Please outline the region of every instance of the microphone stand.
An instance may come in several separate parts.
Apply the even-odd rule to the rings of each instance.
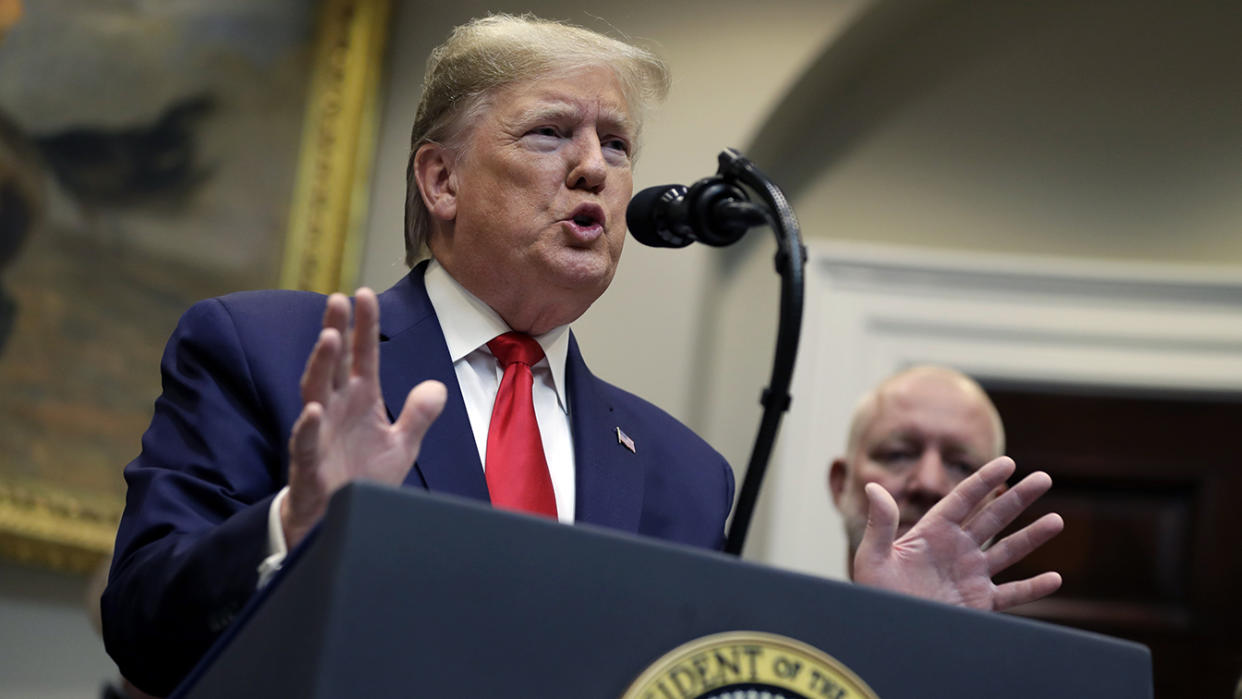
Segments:
[[[717,176],[729,184],[742,184],[753,190],[767,206],[762,215],[776,235],[778,247],[774,260],[776,269],[781,278],[781,288],[778,331],[770,382],[759,398],[763,413],[732,521],[726,539],[725,552],[740,557],[759,491],[777,435],[780,421],[792,402],[788,390],[791,382],[800,334],[804,299],[806,252],[795,215],[784,194],[768,177],[734,149],[726,149],[719,154]],[[738,218],[747,221],[747,226],[753,225],[755,205],[740,206],[751,211],[738,211]]]

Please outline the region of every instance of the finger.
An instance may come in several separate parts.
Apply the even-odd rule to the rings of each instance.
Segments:
[[[342,343],[341,337],[335,328],[324,328],[321,333],[309,357],[300,382],[301,395],[304,404],[315,402],[326,404],[330,398]]]
[[[308,402],[292,427],[289,443],[289,491],[282,504],[280,512],[282,530],[288,547],[296,546],[318,519],[322,511],[324,497],[321,491],[318,470],[318,444],[323,412],[322,406],[314,402]]]
[[[1059,514],[1049,513],[1017,532],[1006,537],[988,549],[985,554],[989,571],[989,577],[997,574],[1025,557],[1060,533],[1064,528],[1064,522]]]
[[[1052,484],[1052,478],[1046,473],[1037,471],[1028,475],[1015,486],[985,506],[962,527],[977,543],[981,544],[994,537],[1036,500],[1049,490]]]
[[[326,302],[323,320],[323,327],[336,329],[343,336],[347,333],[350,316],[350,308],[348,299],[342,294],[334,293],[329,296]]]
[[[887,490],[875,483],[868,483],[865,487],[865,492],[868,502],[868,516],[866,526],[856,556],[856,560],[881,560],[888,557],[897,535],[899,520],[899,509],[895,500]],[[855,565],[856,571],[861,566]]]
[[[441,382],[428,380],[420,383],[410,391],[402,411],[394,425],[395,429],[404,434],[409,443],[416,452],[430,426],[442,411],[446,401],[447,393],[445,386]]]
[[[936,516],[957,524],[964,522],[994,490],[1003,485],[1016,468],[1014,462],[1007,457],[1000,457],[989,462],[965,479],[928,511],[928,515]]]
[[[328,298],[323,319],[324,329],[334,329],[342,339],[348,337],[350,314],[351,314],[349,301],[343,294],[333,293]],[[335,362],[331,376],[333,388],[340,388],[348,380],[350,348],[349,343],[343,341]]]
[[[1057,572],[1045,572],[1035,577],[1003,584],[998,586],[994,598],[994,610],[999,611],[1030,602],[1043,598],[1053,593],[1061,587],[1062,579]]]
[[[354,326],[352,332],[352,351],[353,359],[352,374],[378,381],[378,369],[379,363],[378,354],[379,312],[377,298],[371,289],[363,287],[356,291],[354,307]]]
[[[291,490],[305,490],[308,483],[314,483],[313,479],[309,480],[317,469],[319,450],[319,435],[323,412],[322,406],[316,402],[308,402],[292,427],[289,442],[289,478]]]

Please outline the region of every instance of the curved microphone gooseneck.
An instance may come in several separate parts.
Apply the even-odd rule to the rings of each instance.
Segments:
[[[749,228],[768,223],[778,239],[774,265],[782,279],[777,339],[769,386],[761,393],[762,417],[725,545],[725,552],[738,556],[741,552],[783,414],[792,402],[789,392],[800,334],[804,296],[806,254],[796,217],[783,192],[763,173],[733,148],[719,153],[717,174],[687,187],[675,184],[645,189],[634,197],[627,209],[627,223],[633,236],[641,243],[659,247],[682,247],[696,241],[719,247],[737,242]],[[749,187],[766,206],[753,203],[741,186]]]

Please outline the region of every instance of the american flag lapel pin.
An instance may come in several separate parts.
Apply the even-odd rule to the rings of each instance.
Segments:
[[[624,445],[627,449],[633,453],[636,453],[635,441],[617,426],[616,431],[618,443]]]

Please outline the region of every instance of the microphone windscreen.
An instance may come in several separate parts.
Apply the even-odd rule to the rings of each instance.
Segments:
[[[671,231],[669,223],[666,219],[670,206],[685,195],[687,188],[682,185],[661,185],[643,189],[631,199],[626,212],[626,220],[629,231],[638,242],[648,246],[678,248],[687,246],[693,239],[676,235]]]

